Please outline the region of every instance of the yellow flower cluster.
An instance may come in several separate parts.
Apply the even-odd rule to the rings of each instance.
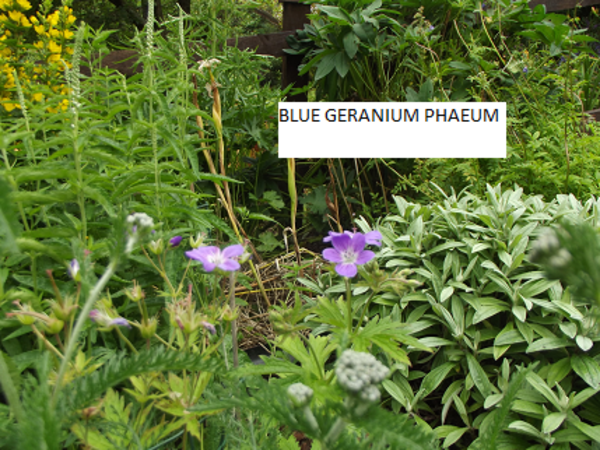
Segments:
[[[68,88],[60,81],[64,79],[63,73],[65,67],[71,67],[68,60],[73,53],[73,49],[69,42],[75,37],[71,29],[76,20],[71,9],[65,3],[55,11],[50,12],[50,3],[45,1],[37,15],[25,15],[32,7],[28,0],[0,0],[0,103],[7,112],[21,107],[17,99],[15,71],[25,95],[32,101],[41,102],[51,93],[63,96],[70,94]],[[57,99],[47,106],[47,111],[56,112],[60,109],[66,110],[69,101]],[[33,42],[29,42],[25,36],[31,36],[30,30],[33,26],[36,38]],[[45,84],[51,89],[42,89]]]

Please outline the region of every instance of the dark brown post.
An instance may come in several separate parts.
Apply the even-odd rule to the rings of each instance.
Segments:
[[[282,27],[283,31],[292,31],[304,28],[304,24],[310,22],[306,16],[310,13],[310,5],[300,3],[299,0],[279,0],[283,5],[283,22]],[[298,75],[298,68],[302,61],[302,55],[290,55],[284,54],[282,62],[282,87],[284,88],[293,83],[295,88],[307,85],[309,81],[308,74],[301,76]],[[293,96],[289,96],[287,101],[296,102],[307,101],[306,93]]]

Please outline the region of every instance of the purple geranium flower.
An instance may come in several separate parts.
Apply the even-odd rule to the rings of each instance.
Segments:
[[[360,233],[356,233],[352,236],[345,234],[332,237],[331,241],[334,248],[328,248],[323,251],[323,257],[327,260],[331,262],[337,263],[335,270],[339,275],[350,278],[356,276],[357,272],[357,265],[365,264],[375,257],[374,251],[364,250],[366,243],[366,239],[364,235]]]
[[[240,266],[239,262],[233,258],[240,256],[244,253],[244,247],[240,244],[228,246],[222,252],[217,246],[211,246],[201,247],[186,252],[186,256],[192,259],[201,261],[206,271],[211,272],[216,268],[229,272],[238,270]]]
[[[169,242],[172,248],[178,247],[183,238],[181,237],[183,236],[176,236],[172,238],[171,238]]]
[[[382,236],[380,232],[375,230],[364,234],[366,245],[372,245],[381,246]],[[331,242],[333,237],[338,236],[347,235],[352,238],[358,235],[363,235],[362,233],[349,231],[346,230],[342,233],[330,231],[328,232],[329,236],[325,237],[322,242]]]

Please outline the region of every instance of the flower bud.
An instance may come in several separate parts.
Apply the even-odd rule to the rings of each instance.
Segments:
[[[157,327],[158,321],[157,317],[151,317],[146,321],[145,321],[139,326],[142,337],[146,339],[149,339],[155,335]]]
[[[313,390],[309,387],[301,383],[296,383],[289,386],[287,390],[287,394],[289,399],[294,407],[301,408],[309,404],[311,399],[313,395]]]
[[[232,311],[228,304],[223,309],[221,316],[222,320],[227,322],[231,322],[237,319],[239,315],[239,312],[237,308],[236,308]]]
[[[135,280],[133,280],[134,286],[133,284],[133,288],[124,290],[126,295],[131,301],[136,302],[140,301],[145,295],[139,284],[137,284]]]
[[[198,233],[194,239],[194,237],[190,237],[190,246],[194,249],[198,248],[202,246],[206,237],[205,233]]]
[[[169,240],[169,245],[170,243],[171,248],[175,248],[175,247],[179,246],[183,238],[181,237],[183,236],[175,236]]]
[[[77,282],[81,281],[80,265],[79,264],[77,260],[78,259],[73,259],[70,263],[68,268],[68,272],[70,276],[73,280]]]
[[[151,241],[148,245],[148,246],[150,250],[153,254],[158,255],[162,254],[162,253],[164,249],[164,245],[162,239],[159,239],[155,241]]]
[[[62,330],[64,326],[64,322],[61,320],[51,315],[43,325],[43,329],[49,334],[57,334]]]

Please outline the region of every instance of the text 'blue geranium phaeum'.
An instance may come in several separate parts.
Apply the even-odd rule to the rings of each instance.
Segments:
[[[323,250],[323,257],[330,262],[337,263],[335,270],[340,275],[349,278],[356,276],[357,272],[357,265],[362,265],[368,262],[376,256],[373,251],[363,249],[367,243],[365,235],[357,232],[351,235],[347,234],[331,235],[331,242],[334,247]]]

